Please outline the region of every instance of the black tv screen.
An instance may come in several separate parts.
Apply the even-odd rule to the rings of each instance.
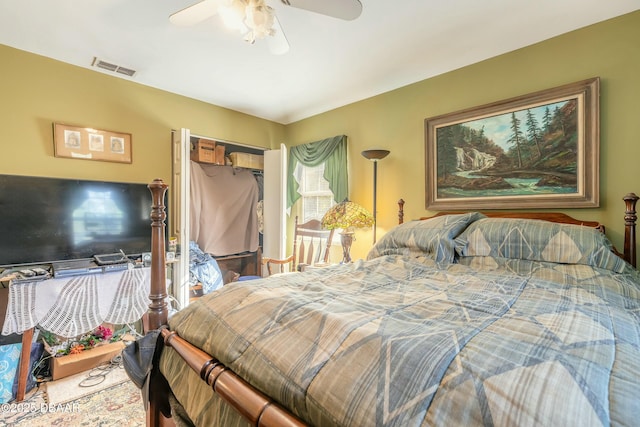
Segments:
[[[151,194],[146,184],[93,181],[6,175],[0,175],[0,266],[41,263],[90,258],[98,254],[105,254],[123,251],[128,255],[137,255],[151,250],[151,221],[150,217],[152,202]]]

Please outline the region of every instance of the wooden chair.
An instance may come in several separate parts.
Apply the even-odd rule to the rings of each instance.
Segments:
[[[262,264],[267,266],[268,275],[274,274],[273,267],[277,266],[276,273],[282,273],[286,271],[285,266],[289,266],[288,272],[303,271],[305,267],[323,263],[327,264],[329,260],[330,249],[334,232],[334,230],[323,229],[320,221],[314,219],[302,224],[298,224],[298,217],[296,216],[295,221],[293,247],[292,255],[284,259],[262,258]]]

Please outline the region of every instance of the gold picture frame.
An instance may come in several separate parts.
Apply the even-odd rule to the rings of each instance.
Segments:
[[[53,123],[54,143],[54,153],[55,157],[115,162],[126,163],[132,163],[132,138],[131,134],[127,133],[108,131],[85,127],[75,126],[58,123]]]
[[[425,119],[425,150],[426,208],[432,210],[571,208],[599,207],[599,77],[469,109]]]

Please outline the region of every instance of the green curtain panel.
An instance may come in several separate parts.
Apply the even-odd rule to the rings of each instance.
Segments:
[[[302,165],[312,167],[325,163],[324,177],[329,183],[330,188],[334,196],[334,200],[338,203],[346,199],[348,195],[347,152],[347,136],[341,135],[322,140],[296,146],[290,148],[288,164],[287,191],[287,207],[291,207],[301,196],[298,190],[299,186],[293,175],[296,167],[299,161]]]

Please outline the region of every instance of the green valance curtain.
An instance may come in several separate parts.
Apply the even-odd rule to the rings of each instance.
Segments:
[[[324,178],[329,182],[329,186],[334,196],[334,200],[338,203],[342,201],[348,197],[347,152],[347,136],[341,135],[322,140],[292,147],[290,149],[288,164],[287,191],[287,207],[290,208],[301,196],[298,192],[299,186],[293,175],[296,167],[299,161],[303,165],[312,167],[325,163],[324,174]]]

